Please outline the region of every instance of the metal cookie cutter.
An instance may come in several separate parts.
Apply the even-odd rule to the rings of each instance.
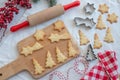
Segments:
[[[95,55],[92,47],[90,43],[88,46],[86,57],[87,62],[88,61],[92,61],[96,59],[97,59],[96,55]]]
[[[94,4],[86,3],[88,4],[84,7],[85,13],[91,15],[95,10]]]
[[[82,26],[82,25],[88,28],[93,28],[91,27],[95,26],[96,23],[94,21],[92,17],[91,19],[87,17],[87,18],[84,19],[79,17],[75,17],[74,20],[74,21],[77,27],[78,26]]]

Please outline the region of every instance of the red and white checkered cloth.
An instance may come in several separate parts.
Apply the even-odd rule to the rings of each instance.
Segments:
[[[107,51],[104,53],[98,53],[98,56],[99,60],[98,64],[93,67],[84,77],[79,80],[117,80],[118,78],[118,74],[119,76],[118,71],[118,66],[116,57],[116,53],[112,51]]]

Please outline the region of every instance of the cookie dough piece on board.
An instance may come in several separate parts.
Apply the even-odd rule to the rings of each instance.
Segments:
[[[62,31],[63,28],[64,30],[64,23],[60,20],[59,20],[53,24],[56,26],[54,28],[55,30]]]
[[[114,42],[114,40],[111,33],[111,29],[108,27],[107,31],[106,29],[106,34],[104,40],[104,41],[109,43]]]
[[[38,75],[42,73],[45,69],[39,64],[37,60],[33,58],[34,59],[32,59],[35,71],[35,74]]]
[[[25,56],[31,55],[33,52],[34,51],[38,50],[44,47],[39,43],[37,42],[36,41],[32,47],[30,46],[23,47],[21,53],[22,54]]]
[[[89,40],[80,29],[79,31],[80,41],[80,45],[85,45],[90,42]]]
[[[58,42],[59,40],[63,40],[70,39],[70,35],[66,32],[60,35],[61,34],[55,34],[51,33],[50,37],[48,39],[52,41],[50,42]]]
[[[94,36],[94,49],[100,49],[102,46],[102,44],[100,40],[99,39],[98,35],[95,33]]]
[[[46,60],[46,66],[44,67],[51,68],[56,65],[56,64],[53,59],[50,52],[48,50]]]
[[[68,41],[68,47],[69,57],[74,57],[77,53],[78,52],[74,49],[72,44],[71,41]]]
[[[37,41],[40,40],[44,40],[45,34],[46,33],[42,30],[37,30],[35,34],[34,35],[34,36]]]
[[[33,51],[33,48],[29,46],[25,46],[27,47],[23,47],[21,53],[22,54],[25,56],[31,55]]]
[[[39,43],[37,42],[32,46],[33,50],[33,51],[38,50],[44,47]]]
[[[60,63],[64,62],[67,58],[60,50],[57,46],[56,48],[57,58],[58,63]]]

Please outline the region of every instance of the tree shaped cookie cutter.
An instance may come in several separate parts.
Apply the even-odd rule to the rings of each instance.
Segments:
[[[90,28],[90,29],[94,26],[95,26],[96,23],[94,22],[93,18],[88,18],[88,17],[84,19],[85,18],[76,17],[75,16],[74,21],[77,27],[78,26],[82,26],[82,25],[86,27],[86,28]]]
[[[88,61],[92,61],[96,59],[97,59],[96,55],[95,55],[92,47],[90,43],[88,46],[86,57],[87,62]]]
[[[95,10],[94,4],[86,3],[88,4],[84,7],[85,13],[91,15]]]

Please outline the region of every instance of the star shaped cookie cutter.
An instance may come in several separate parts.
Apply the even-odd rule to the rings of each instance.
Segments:
[[[96,23],[94,22],[93,18],[88,18],[88,17],[84,19],[79,17],[75,17],[74,20],[74,21],[77,27],[78,26],[85,26],[86,28],[90,28],[90,29],[94,26],[95,26]]]
[[[85,13],[90,15],[94,12],[96,8],[95,9],[94,4],[86,3],[88,4],[84,7]]]

